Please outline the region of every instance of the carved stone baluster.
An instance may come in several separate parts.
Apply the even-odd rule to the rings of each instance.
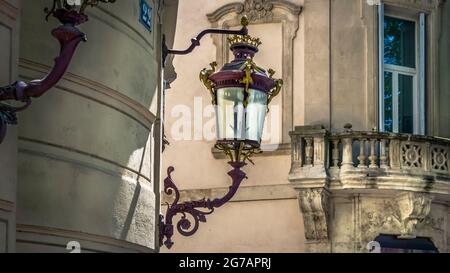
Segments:
[[[359,140],[360,148],[360,155],[358,157],[359,163],[358,168],[364,169],[368,168],[367,167],[365,160],[366,162],[365,147],[366,149],[365,143],[366,145],[366,141],[365,139],[361,139]]]
[[[335,140],[333,140],[332,159],[332,168],[336,168],[335,169],[339,168],[339,140],[337,139]]]
[[[308,137],[306,138],[305,139],[306,144],[305,153],[305,165],[312,165],[313,161],[313,138],[309,137]]]
[[[450,147],[447,147],[447,156],[448,154],[447,159],[446,163],[447,161],[447,170],[450,174],[450,157],[449,159],[450,155]]]
[[[293,170],[302,167],[302,160],[303,146],[302,144],[303,140],[301,136],[299,135],[291,135],[292,142],[292,148],[291,155],[292,159],[291,170]]]
[[[352,149],[353,139],[351,138],[344,138],[342,139],[343,147],[343,153],[342,158],[343,156],[342,162],[341,171],[349,171],[353,170],[354,166],[352,155]]]
[[[400,157],[400,141],[397,139],[391,139],[389,143],[389,162],[390,168],[395,169],[399,169],[401,168]]]
[[[376,139],[372,139],[370,140],[371,154],[369,158],[370,159],[370,163],[369,168],[378,168],[377,162],[376,147]]]
[[[423,153],[422,151],[423,158],[422,156],[424,171],[428,172],[431,171],[431,143],[427,142],[422,145]]]
[[[383,168],[389,168],[387,161],[388,159],[388,155],[386,151],[386,147],[387,141],[386,139],[381,139],[380,144],[380,167]]]
[[[323,137],[314,137],[314,142],[313,140],[314,146],[314,153],[313,158],[314,162],[313,165],[316,166],[323,166],[325,165],[326,149],[325,145],[325,141]]]

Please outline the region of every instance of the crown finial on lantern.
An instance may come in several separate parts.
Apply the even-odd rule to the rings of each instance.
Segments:
[[[259,38],[254,38],[247,34],[243,35],[235,35],[227,38],[230,49],[235,56],[236,60],[246,59],[249,58],[253,58],[256,52],[258,52],[258,47],[262,44]],[[245,30],[249,24],[249,21],[246,15],[241,18],[241,24],[243,27]]]
[[[247,16],[245,14],[241,19],[241,24],[243,27],[247,27],[249,25],[249,21]]]
[[[232,47],[236,45],[248,45],[253,47],[258,48],[262,43],[259,38],[254,38],[249,35],[243,35],[245,36],[237,35],[233,35],[235,36],[228,37],[228,42],[231,48]]]

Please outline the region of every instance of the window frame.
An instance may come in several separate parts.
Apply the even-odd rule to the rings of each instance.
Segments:
[[[384,100],[385,82],[384,78],[385,72],[391,72],[393,81],[392,86],[392,101],[393,133],[399,133],[398,104],[398,95],[396,91],[398,86],[398,74],[413,76],[413,134],[425,135],[426,129],[425,119],[427,114],[425,109],[426,101],[425,91],[426,83],[426,60],[427,56],[426,47],[426,14],[422,12],[412,11],[403,8],[399,13],[398,9],[391,9],[383,4],[378,5],[378,37],[379,57],[378,61],[379,71],[379,83],[378,94],[379,104],[378,114],[380,131],[385,132],[385,118],[384,114],[385,108]],[[389,64],[385,64],[384,59],[385,52],[384,51],[384,24],[386,15],[388,17],[411,21],[415,23],[415,40],[416,64],[414,69],[402,66]]]

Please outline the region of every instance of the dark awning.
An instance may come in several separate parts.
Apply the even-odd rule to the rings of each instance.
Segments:
[[[438,250],[430,239],[425,237],[417,237],[412,239],[400,238],[396,235],[380,235],[374,240],[380,243],[381,248],[400,249],[418,250],[429,251],[433,251],[438,252]]]

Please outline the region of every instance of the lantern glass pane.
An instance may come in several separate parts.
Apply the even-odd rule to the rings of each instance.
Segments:
[[[254,89],[250,89],[249,93],[248,103],[246,111],[246,139],[249,140],[255,141],[259,143],[261,142],[265,119],[267,111],[267,100],[268,98],[266,93]]]
[[[230,87],[217,90],[216,122],[217,130],[217,140],[245,140],[244,123],[244,108],[243,104],[244,98],[244,89],[240,87]]]

